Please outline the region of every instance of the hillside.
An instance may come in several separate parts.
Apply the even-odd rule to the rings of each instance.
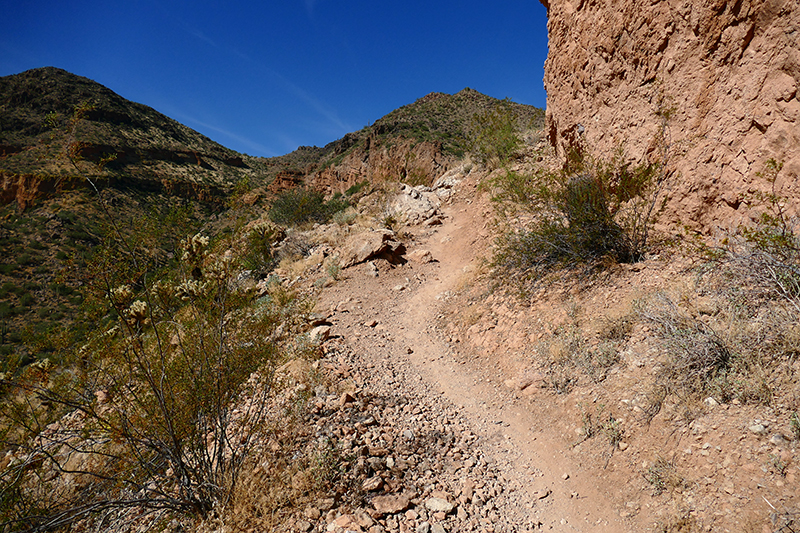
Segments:
[[[372,125],[322,147],[301,147],[287,155],[264,159],[236,153],[147,106],[127,100],[94,81],[50,66],[0,78],[0,254],[0,324],[0,355],[22,357],[25,362],[52,355],[62,342],[69,342],[91,330],[92,312],[86,310],[84,290],[92,275],[88,269],[99,246],[113,230],[106,207],[126,236],[148,229],[154,242],[154,264],[160,267],[173,258],[179,238],[204,228],[218,234],[259,216],[281,190],[305,184],[330,193],[341,193],[356,183],[405,179],[408,161],[424,169],[428,181],[452,163],[469,142],[472,117],[499,101],[468,89],[454,95],[432,94],[387,115]],[[515,104],[516,112],[524,125],[542,124],[542,111]],[[324,177],[330,172],[348,176],[335,190],[326,184]],[[99,202],[89,180],[102,191],[106,208]],[[389,146],[392,151],[388,168],[383,158]],[[55,332],[70,332],[64,339],[54,340]],[[436,160],[436,168],[424,167]]]
[[[128,101],[93,81],[52,67],[48,67],[0,78],[0,176],[2,180],[2,204],[14,202],[21,208],[51,192],[88,186],[85,177],[89,177],[99,186],[155,192],[194,200],[219,202],[238,184],[265,181],[267,172],[260,160],[236,153],[146,106]]]

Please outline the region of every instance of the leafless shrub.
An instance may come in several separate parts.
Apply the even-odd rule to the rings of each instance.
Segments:
[[[653,488],[654,495],[659,495],[667,491],[671,492],[685,486],[686,481],[678,472],[675,463],[659,456],[653,464],[648,469],[644,477]]]
[[[670,394],[696,397],[708,390],[713,380],[729,368],[733,355],[725,340],[709,326],[681,311],[675,303],[663,294],[658,294],[647,301],[638,303],[638,313],[641,319],[652,326],[660,339],[661,345],[666,357],[657,374],[655,392],[651,397],[651,402],[657,402],[645,410],[654,416],[660,409],[660,404]]]

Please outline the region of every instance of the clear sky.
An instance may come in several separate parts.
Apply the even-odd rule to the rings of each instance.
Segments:
[[[392,1],[274,0],[231,2],[199,0],[0,0],[0,77],[39,67],[55,66],[99,82],[127,99],[146,104],[232,149],[252,155],[273,156],[287,153],[302,145],[324,145],[369,124],[393,110],[431,92],[455,93],[467,86],[491,96],[544,107],[543,66],[547,52],[546,11],[538,0],[509,0],[502,2],[412,0]]]

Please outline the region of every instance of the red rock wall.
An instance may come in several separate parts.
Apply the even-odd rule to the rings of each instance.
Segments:
[[[673,109],[667,125],[670,165],[676,172],[670,191],[666,221],[686,223],[707,233],[738,223],[749,214],[748,198],[754,190],[769,190],[765,180],[756,175],[770,158],[785,162],[777,181],[779,193],[800,203],[800,43],[800,0],[627,0],[619,1],[579,0],[542,0],[548,10],[549,55],[545,65],[548,137],[560,156],[570,145],[579,142],[598,155],[608,157],[621,145],[629,159],[654,158],[658,151],[659,111]]]
[[[450,167],[453,159],[443,154],[439,143],[423,142],[418,143],[408,139],[396,139],[383,143],[370,137],[364,139],[364,144],[351,152],[338,164],[313,173],[310,179],[310,186],[329,193],[343,192],[351,186],[363,181],[374,183],[389,181],[397,181],[416,184],[430,184]]]

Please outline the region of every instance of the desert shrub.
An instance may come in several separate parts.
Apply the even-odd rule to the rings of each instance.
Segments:
[[[800,235],[798,231],[798,221],[789,217],[785,210],[786,199],[779,196],[775,190],[775,180],[782,167],[781,163],[770,160],[761,176],[766,178],[772,186],[772,192],[768,194],[756,194],[752,201],[764,209],[752,225],[741,225],[734,234],[724,240],[722,253],[714,256],[724,261],[732,283],[743,281],[749,298],[754,300],[779,299],[788,304],[796,311],[800,313]]]
[[[575,152],[561,171],[555,172],[541,168],[529,176],[509,171],[496,177],[490,184],[494,192],[493,199],[503,215],[522,211],[534,219],[526,228],[510,228],[498,240],[494,263],[506,272],[523,274],[537,281],[557,268],[599,264],[601,260],[626,263],[642,260],[650,244],[650,232],[657,213],[657,205],[666,174],[659,163],[646,163],[634,167],[624,161],[621,152],[609,164]]]
[[[585,376],[595,383],[599,383],[605,380],[610,370],[619,363],[620,359],[616,346],[609,342],[603,342],[593,346],[585,339],[579,327],[573,325],[557,329],[551,340],[541,343],[536,349],[545,359],[547,382],[559,394],[568,393],[573,387],[577,385],[581,376]]]
[[[295,188],[280,194],[272,203],[269,213],[270,218],[274,223],[290,226],[295,226],[310,222],[323,223],[327,222],[336,212],[341,211],[349,207],[349,202],[344,198],[332,199],[326,202],[321,192],[303,188]]]
[[[353,196],[360,193],[368,184],[368,181],[363,181],[353,185],[346,190],[345,193],[346,196]]]
[[[99,330],[87,343],[73,350],[62,370],[45,359],[3,377],[3,389],[9,392],[0,408],[0,441],[15,450],[14,459],[0,471],[0,522],[5,528],[40,531],[62,528],[81,518],[131,506],[147,511],[166,509],[203,516],[227,503],[264,421],[271,388],[271,377],[280,352],[273,336],[279,325],[289,334],[301,325],[307,309],[289,292],[277,289],[271,300],[252,302],[249,293],[239,292],[233,282],[237,260],[220,245],[216,250],[204,236],[197,235],[182,241],[179,270],[158,275],[142,274],[135,249],[98,256],[104,263],[95,271],[108,273],[95,285],[112,308],[112,327]]]
[[[358,215],[358,211],[352,208],[347,208],[347,209],[334,213],[332,219],[335,224],[342,226],[346,226],[350,225],[357,219]]]
[[[278,259],[275,254],[275,248],[285,236],[285,232],[280,228],[268,222],[263,222],[255,225],[246,233],[244,253],[242,255],[242,263],[244,268],[255,272],[257,275],[262,276],[270,272],[278,264]]]
[[[709,326],[684,312],[670,299],[665,294],[658,294],[646,301],[637,302],[639,317],[650,325],[660,340],[661,346],[666,356],[657,373],[655,391],[651,395],[648,413],[652,417],[660,410],[661,404],[668,395],[675,394],[684,397],[698,397],[710,391],[715,380],[722,378],[732,366],[734,355],[725,340]]]
[[[671,492],[684,487],[686,483],[685,479],[679,473],[674,463],[662,457],[658,457],[654,463],[650,465],[644,477],[652,487],[654,495],[659,495],[667,491]]]
[[[522,140],[520,134],[520,126],[509,99],[505,99],[485,111],[477,114],[473,117],[474,127],[474,135],[472,139],[472,152],[480,162],[491,167],[498,168],[503,166],[516,155],[522,145]]]

